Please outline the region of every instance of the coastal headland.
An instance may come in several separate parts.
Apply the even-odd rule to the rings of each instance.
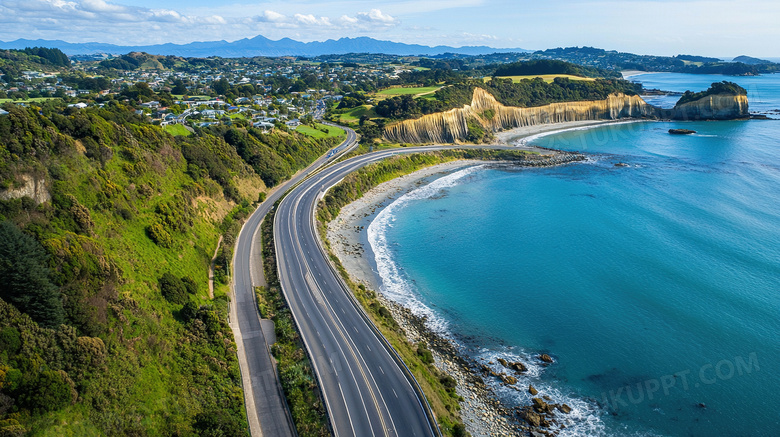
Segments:
[[[470,131],[484,130],[495,134],[513,129],[573,122],[598,122],[636,119],[707,120],[725,120],[749,118],[748,101],[745,90],[735,84],[724,82],[712,84],[710,89],[701,93],[685,93],[674,108],[664,109],[649,105],[639,95],[612,94],[603,100],[597,100],[553,103],[541,106],[527,107],[505,106],[487,91],[481,88],[474,88],[471,103],[462,107],[388,125],[384,130],[384,137],[386,141],[404,143],[462,143],[467,141]]]

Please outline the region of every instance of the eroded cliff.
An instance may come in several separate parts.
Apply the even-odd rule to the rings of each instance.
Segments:
[[[383,135],[387,141],[409,143],[451,143],[462,142],[468,137],[470,124],[492,132],[519,127],[573,121],[596,120],[614,120],[624,118],[657,117],[657,108],[647,104],[640,96],[629,96],[622,94],[611,95],[606,100],[557,103],[536,107],[525,108],[504,106],[485,90],[476,88],[470,105],[440,113],[426,115],[418,119],[400,122],[386,127]]]
[[[726,120],[744,118],[749,117],[748,108],[748,97],[743,95],[715,94],[707,96],[701,99],[675,106],[668,117],[677,120]]]

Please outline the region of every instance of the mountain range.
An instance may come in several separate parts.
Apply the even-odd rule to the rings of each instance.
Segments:
[[[255,38],[246,38],[232,42],[222,41],[193,42],[186,44],[174,44],[170,43],[154,45],[124,46],[96,42],[86,43],[71,43],[60,40],[35,40],[19,39],[8,42],[0,42],[0,49],[23,49],[27,47],[37,47],[58,48],[68,55],[121,54],[137,51],[158,55],[173,55],[185,57],[200,57],[219,56],[223,57],[284,56],[305,56],[310,57],[329,54],[364,53],[379,53],[395,55],[437,55],[447,53],[453,53],[467,55],[481,55],[495,53],[520,52],[529,52],[521,48],[507,49],[498,49],[485,46],[465,46],[461,47],[439,46],[432,47],[418,44],[409,44],[379,40],[368,37],[330,39],[325,41],[301,42],[286,38],[274,41],[258,34]]]

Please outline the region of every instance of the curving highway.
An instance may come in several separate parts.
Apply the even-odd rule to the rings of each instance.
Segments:
[[[327,189],[340,181],[344,176],[370,163],[398,153],[407,153],[447,148],[430,146],[423,148],[410,148],[385,151],[362,155],[329,167],[312,176],[288,194],[279,206],[275,216],[274,235],[280,280],[284,294],[305,343],[323,393],[335,436],[427,436],[440,435],[434,420],[427,412],[427,405],[411,374],[405,372],[405,366],[375,329],[329,262],[318,240],[314,216],[316,204]]]
[[[233,262],[233,283],[234,297],[231,302],[230,315],[230,323],[236,340],[244,390],[248,421],[252,437],[267,436],[296,436],[276,372],[274,362],[269,350],[270,345],[266,338],[266,334],[272,334],[272,329],[264,331],[255,300],[254,287],[265,285],[261,256],[261,247],[258,233],[260,225],[277,200],[291,187],[328,161],[328,156],[323,156],[277,189],[262,202],[243,227],[237,239]],[[349,150],[357,144],[355,131],[345,127],[347,138],[336,148],[343,152]]]

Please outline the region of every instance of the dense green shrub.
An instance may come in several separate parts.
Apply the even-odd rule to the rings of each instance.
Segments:
[[[167,301],[175,304],[182,305],[189,301],[188,292],[187,287],[183,281],[170,273],[165,272],[160,278],[158,282],[159,288],[162,295]]]

